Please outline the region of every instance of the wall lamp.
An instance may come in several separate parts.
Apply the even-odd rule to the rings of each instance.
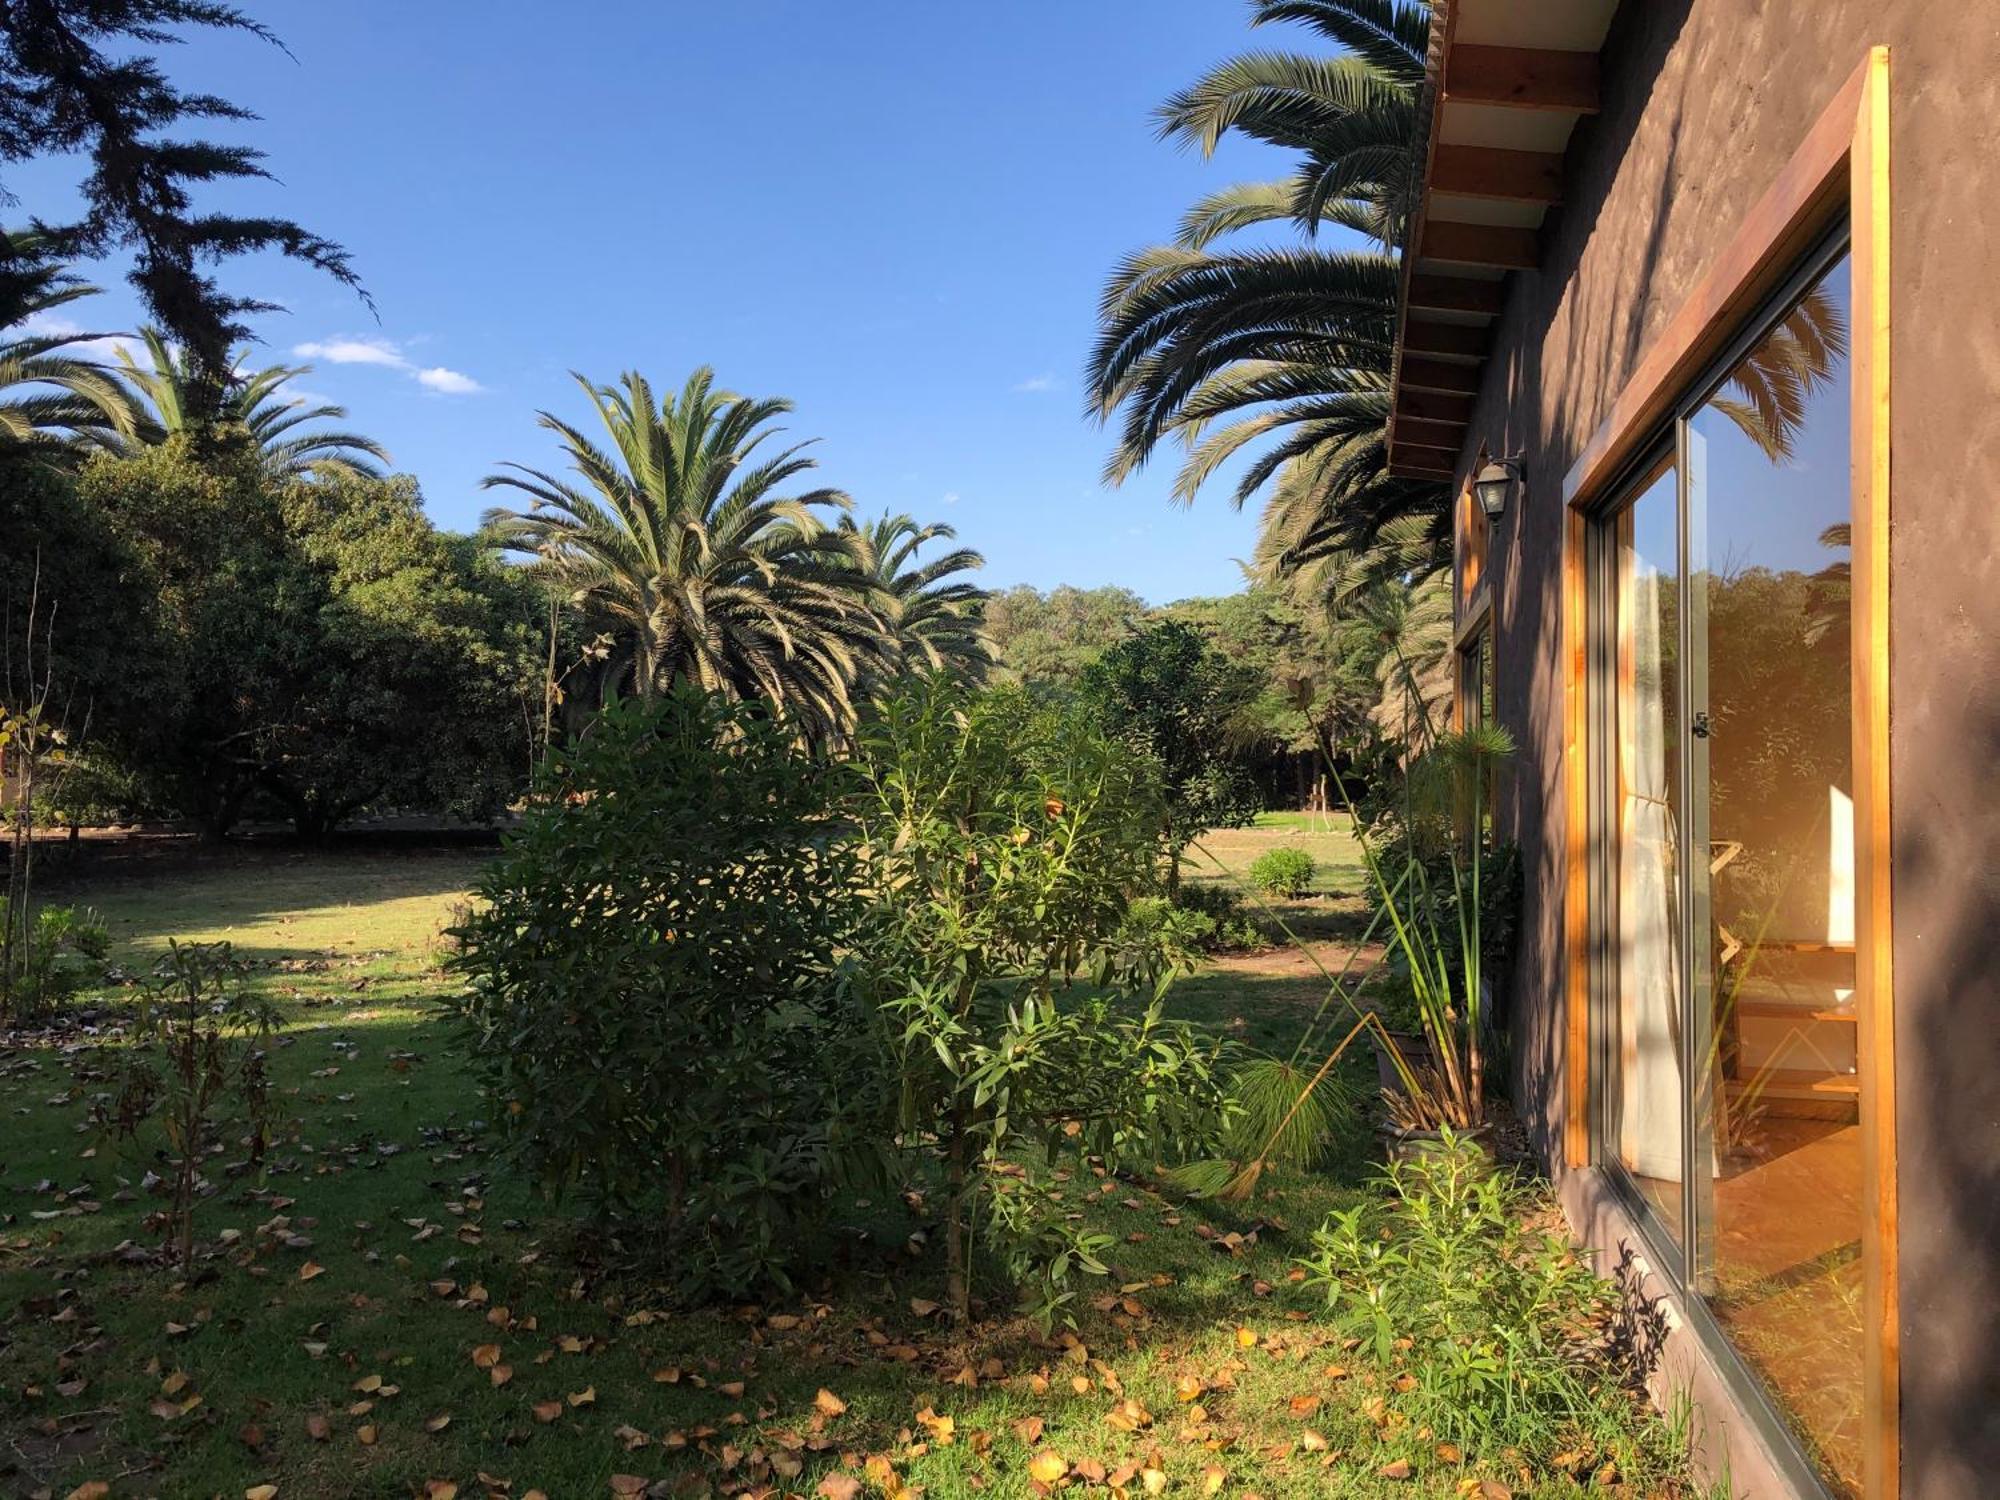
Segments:
[[[1479,504],[1489,520],[1500,518],[1504,513],[1513,488],[1524,476],[1523,455],[1518,454],[1486,463],[1479,471],[1474,480],[1473,485]]]

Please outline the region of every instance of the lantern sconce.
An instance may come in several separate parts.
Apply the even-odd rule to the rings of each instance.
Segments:
[[[1523,455],[1517,454],[1484,464],[1474,479],[1473,486],[1480,506],[1489,520],[1497,520],[1504,514],[1513,489],[1524,477]]]

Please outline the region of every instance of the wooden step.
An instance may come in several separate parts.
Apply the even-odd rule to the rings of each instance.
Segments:
[[[1858,1075],[1806,1069],[1770,1069],[1751,1077],[1727,1080],[1727,1090],[1733,1098],[1816,1099],[1833,1097],[1858,1098],[1860,1089]]]
[[[1858,1018],[1854,1010],[1848,1009],[1799,1005],[1781,1001],[1746,999],[1739,999],[1734,1006],[1736,1016],[1751,1018],[1855,1024]]]

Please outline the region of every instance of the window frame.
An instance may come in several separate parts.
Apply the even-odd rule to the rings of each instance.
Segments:
[[[1856,979],[1862,1101],[1864,1316],[1864,1493],[1871,1500],[1896,1500],[1900,1461],[1893,953],[1889,803],[1889,331],[1890,325],[1889,50],[1871,49],[1648,352],[1565,476],[1561,600],[1563,635],[1565,873],[1563,926],[1566,1076],[1563,1153],[1570,1168],[1596,1168],[1602,1068],[1594,1007],[1606,958],[1600,917],[1605,901],[1595,766],[1603,741],[1591,721],[1591,520],[1663,433],[1679,434],[1682,414],[1709,394],[1770,321],[1844,223],[1852,262],[1850,306],[1853,760],[1856,795]],[[1693,1331],[1803,1493],[1824,1493],[1797,1443],[1699,1296],[1682,1298]],[[1634,1218],[1650,1253],[1685,1290],[1688,1259],[1643,1213]],[[1615,1171],[1601,1174],[1622,1202],[1631,1203]]]

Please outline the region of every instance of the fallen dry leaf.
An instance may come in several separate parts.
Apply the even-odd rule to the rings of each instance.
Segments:
[[[1377,1471],[1380,1477],[1393,1480],[1406,1480],[1411,1477],[1412,1468],[1407,1459],[1396,1459],[1381,1466]]]
[[[318,1263],[309,1260],[300,1267],[298,1274],[298,1280],[302,1282],[309,1281],[325,1273],[325,1268]]]
[[[377,1439],[378,1431],[374,1424],[366,1424],[356,1429],[355,1437],[362,1446],[373,1446]]]
[[[1031,1445],[1039,1441],[1044,1431],[1044,1419],[1038,1416],[1029,1416],[1014,1421],[1012,1425],[1016,1437],[1025,1445]]]
[[[832,1473],[822,1480],[814,1492],[824,1500],[858,1500],[863,1488],[861,1480],[852,1474],[842,1473]]]
[[[888,1457],[883,1454],[870,1454],[864,1462],[864,1471],[867,1479],[891,1500],[903,1491],[903,1483]]]
[[[1061,1455],[1052,1449],[1043,1448],[1031,1458],[1028,1468],[1031,1477],[1040,1483],[1052,1485],[1062,1479],[1068,1470],[1068,1464]]]
[[[248,1488],[244,1493],[244,1500],[276,1500],[279,1493],[278,1487],[273,1484],[265,1483]]]
[[[506,1385],[512,1378],[514,1373],[512,1367],[503,1363],[490,1367],[488,1371],[490,1386],[496,1388]]]
[[[614,1474],[609,1478],[610,1492],[615,1496],[627,1497],[643,1495],[649,1483],[643,1476],[624,1474]]]
[[[1308,1394],[1300,1394],[1290,1398],[1288,1408],[1292,1416],[1302,1418],[1312,1416],[1321,1406],[1321,1399],[1318,1395]]]
[[[574,1408],[594,1404],[596,1399],[594,1385],[585,1388],[583,1391],[570,1393],[567,1398],[569,1405]]]
[[[532,1408],[533,1414],[538,1422],[546,1424],[556,1421],[562,1415],[563,1405],[558,1401],[550,1400],[537,1403]]]
[[[322,1414],[311,1414],[305,1418],[305,1429],[311,1440],[323,1442],[329,1439],[331,1430],[329,1420]]]
[[[1236,1331],[1236,1344],[1242,1348],[1254,1348],[1258,1342],[1258,1335],[1252,1330],[1245,1326],[1239,1326]]]
[[[817,1411],[829,1417],[838,1417],[847,1411],[847,1403],[829,1390],[823,1387],[817,1391],[814,1404]]]
[[[424,1427],[426,1431],[434,1434],[443,1431],[450,1425],[452,1418],[448,1412],[440,1412],[425,1420]]]
[[[1214,1496],[1219,1492],[1227,1478],[1226,1470],[1216,1465],[1209,1465],[1202,1470],[1202,1488],[1205,1496]]]
[[[501,1345],[494,1343],[487,1343],[475,1347],[471,1355],[472,1362],[477,1368],[490,1369],[501,1363],[502,1353]]]

